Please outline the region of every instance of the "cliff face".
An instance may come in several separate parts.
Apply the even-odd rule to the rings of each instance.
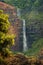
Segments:
[[[29,12],[29,9],[28,12],[25,9],[26,13],[24,14],[24,17],[26,21],[26,37],[27,37],[27,45],[28,45],[28,48],[32,48],[33,50],[32,51],[34,52],[35,51],[39,50],[39,48],[41,48],[43,46],[42,44],[43,44],[42,40],[43,40],[43,14],[42,11],[43,11],[43,6],[38,8],[37,7],[35,7],[35,10],[33,6],[33,8],[32,11]],[[22,51],[23,50],[23,32],[22,31],[23,31],[23,28],[22,27],[24,27],[22,26],[23,24],[22,24],[22,21],[17,17],[17,9],[14,7],[7,4],[0,2],[0,9],[2,9],[4,11],[4,13],[6,13],[9,14],[9,20],[11,23],[10,29],[9,29],[10,31],[7,33],[16,34],[16,38],[15,38],[15,46],[12,47],[13,50]],[[34,45],[32,46],[32,45]],[[42,39],[41,39],[42,38]],[[35,43],[34,42],[35,42]],[[34,44],[33,43],[34,43]],[[37,48],[37,49],[36,49]],[[30,52],[31,52],[31,51]]]
[[[15,46],[12,47],[13,50],[20,50],[20,48],[21,46],[20,46],[21,44],[20,44],[20,34],[22,34],[20,33],[22,29],[22,21],[17,17],[17,9],[14,7],[4,3],[6,3],[0,2],[0,10],[3,10],[5,14],[5,13],[9,15],[9,21],[10,21],[11,25],[9,29],[9,31],[8,34],[15,34],[16,35],[16,38],[15,38]],[[22,41],[22,40],[21,40]],[[21,43],[22,43],[22,42]]]

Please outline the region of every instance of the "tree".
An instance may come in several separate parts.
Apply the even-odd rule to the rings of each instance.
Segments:
[[[16,37],[12,34],[13,35],[7,34],[7,33],[9,29],[10,25],[10,23],[8,19],[9,16],[6,14],[5,15],[1,9],[0,12],[0,51],[1,55],[8,56],[8,55],[10,52],[9,48],[13,45],[14,45],[14,37]]]

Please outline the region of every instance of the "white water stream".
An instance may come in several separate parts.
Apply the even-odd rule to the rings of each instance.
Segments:
[[[23,51],[27,51],[28,50],[27,43],[26,32],[26,26],[25,19],[23,19]]]
[[[26,23],[25,19],[22,19],[23,23],[23,52],[28,50],[27,42],[26,35],[26,25],[25,21]],[[20,17],[21,15],[19,8],[17,10],[17,16]]]

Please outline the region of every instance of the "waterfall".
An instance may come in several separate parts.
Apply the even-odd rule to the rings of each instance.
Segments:
[[[25,19],[22,19],[23,23],[23,51],[27,51],[28,49],[26,36],[26,30]],[[19,11],[21,11],[18,7],[17,9],[17,16],[20,17],[21,17],[21,12]]]
[[[17,16],[20,17],[21,15],[20,10],[21,9],[17,8]]]
[[[25,19],[23,19],[23,51],[27,51],[28,50],[27,43],[26,34],[26,30]]]

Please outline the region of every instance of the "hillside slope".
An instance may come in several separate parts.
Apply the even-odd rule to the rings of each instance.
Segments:
[[[28,2],[29,6],[28,7],[26,6],[26,8],[24,8],[21,10],[22,16],[26,20],[26,35],[27,35],[27,44],[29,49],[30,49],[26,52],[26,54],[30,53],[30,56],[31,54],[37,54],[39,52],[39,49],[41,49],[43,47],[43,0],[40,1],[40,0],[35,0],[35,1],[32,0],[32,1],[30,2],[30,4]],[[22,34],[22,24],[19,19],[17,18],[17,12],[16,11],[18,11],[16,9],[14,10],[16,13],[14,13],[13,15],[11,13],[12,17],[10,18],[11,20],[10,21],[12,21],[12,22],[16,20],[16,21],[18,21],[18,23],[17,22],[15,23],[15,26],[14,26],[16,30],[16,32],[18,37],[17,37],[17,41],[16,41],[17,45],[15,46],[16,50],[18,50],[18,51],[22,51],[23,48],[23,42],[22,42],[23,41],[23,36],[22,36],[23,34]],[[6,3],[13,5],[14,2],[14,0],[9,1],[9,2],[6,0],[6,1],[4,0]],[[10,11],[9,11],[9,7],[7,7],[7,10],[4,10],[3,8],[6,8],[0,5],[1,8],[0,9],[3,9],[4,11],[8,11],[10,13],[10,11],[13,11],[10,9]],[[18,2],[22,4],[22,2]],[[16,15],[13,17],[13,15]],[[22,8],[23,6],[20,7]],[[11,18],[13,18],[13,19],[11,19]],[[12,20],[14,20],[12,21]],[[12,1],[12,2],[11,2]],[[1,3],[0,3],[1,4]],[[16,3],[17,4],[17,3]],[[20,5],[20,4],[19,4]],[[27,4],[26,4],[27,5]],[[30,5],[31,4],[31,5]],[[5,6],[5,5],[4,5]],[[2,8],[3,7],[3,8]],[[15,11],[16,10],[16,11]],[[15,19],[14,19],[15,18]],[[13,47],[14,48],[14,47]],[[16,47],[17,47],[17,48]]]

